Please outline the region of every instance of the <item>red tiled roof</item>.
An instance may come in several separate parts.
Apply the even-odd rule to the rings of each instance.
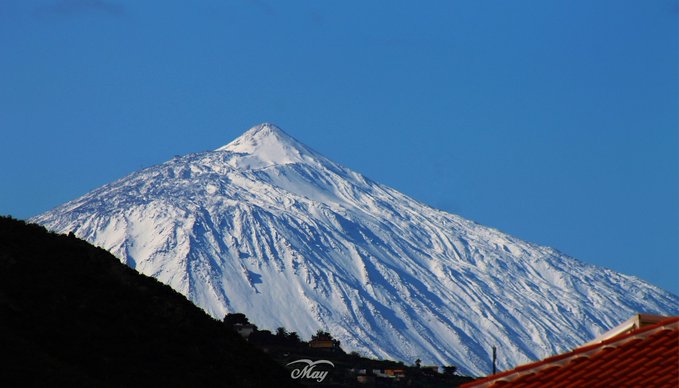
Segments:
[[[679,317],[673,317],[662,321],[598,343],[581,347],[570,352],[548,358],[538,362],[525,365],[461,385],[465,387],[607,387],[615,386],[648,387],[679,387]]]

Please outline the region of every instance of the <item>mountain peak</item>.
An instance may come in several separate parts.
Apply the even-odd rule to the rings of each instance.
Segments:
[[[296,140],[291,137],[276,125],[269,123],[263,123],[249,129],[240,136],[228,144],[217,149],[217,151],[228,151],[251,154],[261,147],[276,145],[280,146],[300,144]]]
[[[269,165],[297,163],[302,162],[309,159],[314,152],[298,141],[286,133],[275,124],[267,123],[263,123],[249,129],[240,136],[228,144],[217,149],[216,151],[228,151],[245,155],[244,159],[249,167],[264,167]]]
[[[280,140],[286,140],[291,138],[288,134],[284,132],[281,128],[276,125],[272,123],[265,122],[255,126],[251,128],[245,132],[236,140],[241,139],[264,139],[272,136]]]

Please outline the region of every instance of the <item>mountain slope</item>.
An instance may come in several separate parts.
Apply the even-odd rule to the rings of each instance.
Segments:
[[[33,219],[54,231],[69,232],[108,250],[130,266],[175,288],[216,318],[233,311],[243,312],[264,327],[284,326],[307,337],[321,327],[333,333],[346,349],[411,362],[420,357],[425,363],[453,363],[466,373],[487,374],[489,348],[499,346],[501,369],[575,347],[638,312],[678,314],[679,298],[636,278],[582,263],[550,248],[533,245],[500,232],[425,205],[328,160],[270,124],[262,124],[215,151],[186,155],[129,175]]]
[[[0,386],[262,386],[294,386],[286,371],[272,360],[206,314],[175,291],[152,278],[141,275],[123,265],[109,253],[78,239],[50,234],[42,227],[0,216],[0,355],[2,359]]]

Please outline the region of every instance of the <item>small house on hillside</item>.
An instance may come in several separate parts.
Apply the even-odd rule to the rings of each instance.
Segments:
[[[329,333],[325,332],[319,330],[315,335],[313,335],[309,343],[309,347],[314,348],[332,350],[338,349],[340,346],[340,341],[334,339]]]
[[[237,324],[233,324],[233,329],[244,338],[247,339],[253,332],[256,328],[256,326],[252,324],[246,323],[247,324],[239,323],[235,323]]]

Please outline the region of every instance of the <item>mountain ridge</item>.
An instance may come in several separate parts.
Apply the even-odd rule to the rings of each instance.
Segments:
[[[455,364],[465,373],[487,373],[487,351],[496,344],[502,344],[507,358],[499,361],[502,368],[573,348],[640,311],[677,314],[678,297],[638,279],[578,261],[550,248],[528,243],[491,228],[433,208],[325,158],[271,124],[261,124],[214,151],[186,155],[134,173],[32,219],[55,231],[70,232],[110,251],[127,264],[172,286],[217,318],[228,312],[243,312],[267,328],[283,326],[307,336],[321,328],[334,332],[347,348],[378,357]]]

